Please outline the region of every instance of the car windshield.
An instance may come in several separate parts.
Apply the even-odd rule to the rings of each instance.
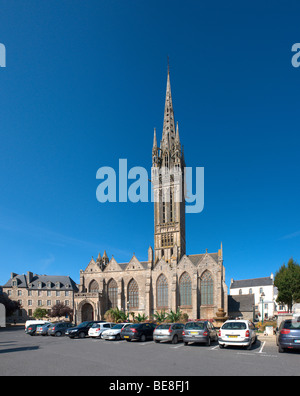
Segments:
[[[223,323],[222,329],[225,330],[245,330],[247,328],[246,323],[242,322],[228,322],[224,324]]]
[[[87,326],[89,322],[83,322],[76,327],[80,328],[85,327]]]
[[[161,330],[165,329],[169,329],[171,325],[167,324],[162,324],[158,326],[157,329],[161,329]]]
[[[124,325],[122,324],[118,324],[114,326],[113,325],[112,329],[122,329]]]
[[[284,327],[286,329],[296,330],[300,330],[300,319],[296,320],[290,320],[285,322]]]
[[[191,328],[204,329],[205,327],[205,323],[201,322],[189,322],[191,323],[187,323],[185,326],[186,329],[193,329]]]

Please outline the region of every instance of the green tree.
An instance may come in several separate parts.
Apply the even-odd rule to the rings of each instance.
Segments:
[[[44,319],[42,318],[47,317],[48,313],[47,309],[39,308],[38,308],[34,311],[33,316],[36,319]]]
[[[287,304],[290,312],[294,303],[300,302],[300,265],[298,264],[291,258],[288,262],[287,267],[284,263],[275,274],[274,285],[278,288],[278,292],[277,303]]]

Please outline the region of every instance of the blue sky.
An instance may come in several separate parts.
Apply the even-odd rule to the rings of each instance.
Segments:
[[[11,273],[68,274],[78,283],[80,269],[85,269],[92,256],[96,257],[105,250],[119,262],[129,261],[134,252],[140,260],[147,260],[147,248],[153,244],[153,204],[114,203],[100,204],[96,199],[96,171],[103,166],[118,167],[119,158],[128,158],[128,167],[142,166],[150,170],[154,126],[160,139],[162,130],[167,71],[167,55],[170,59],[171,82],[175,118],[179,125],[187,166],[205,168],[205,205],[203,213],[186,215],[187,254],[216,252],[223,241],[226,280],[268,276],[291,257],[300,260],[299,176],[300,172],[299,149],[300,69],[291,66],[292,45],[300,41],[299,23],[300,5],[297,1],[242,2],[238,1],[126,1],[79,0],[67,1],[0,1],[0,42],[6,46],[6,68],[0,68],[0,284],[6,283]]]

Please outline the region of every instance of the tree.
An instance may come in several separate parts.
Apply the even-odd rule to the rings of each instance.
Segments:
[[[48,311],[46,309],[40,308],[38,308],[34,311],[33,316],[36,319],[42,319],[48,315]]]
[[[284,263],[275,274],[274,285],[278,288],[278,292],[277,303],[287,304],[290,312],[294,303],[300,302],[300,265],[298,264],[291,258],[288,262],[287,267]]]
[[[6,312],[6,314],[8,317],[12,315],[16,310],[21,309],[21,306],[19,302],[9,299],[9,297],[4,294],[1,294],[0,297],[0,303],[1,303],[5,306]]]
[[[51,317],[64,317],[68,316],[72,322],[73,318],[73,310],[68,306],[62,303],[57,303],[57,304],[53,306],[49,315]]]

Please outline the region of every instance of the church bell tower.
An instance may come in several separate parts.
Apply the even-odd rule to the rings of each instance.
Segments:
[[[162,138],[159,148],[157,144],[156,130],[154,130],[154,134],[152,154],[152,177],[154,204],[154,263],[162,257],[167,262],[178,262],[185,253],[186,249],[185,234],[185,210],[184,187],[184,169],[185,165],[182,147],[180,142],[178,122],[175,131],[175,123],[171,92],[170,75],[169,66],[168,68],[167,83]]]

